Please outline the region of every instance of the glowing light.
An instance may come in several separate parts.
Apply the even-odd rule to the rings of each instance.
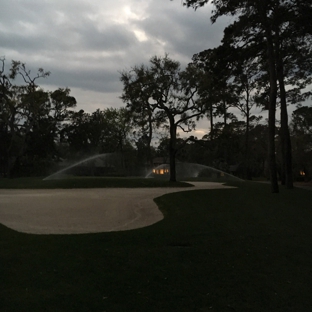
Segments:
[[[164,168],[160,169],[152,169],[152,172],[157,175],[164,175],[169,173],[169,169],[167,168]]]

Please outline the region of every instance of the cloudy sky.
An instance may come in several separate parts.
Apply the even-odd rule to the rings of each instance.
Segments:
[[[18,60],[25,63],[34,74],[39,66],[51,72],[51,76],[39,82],[47,90],[53,90],[59,87],[68,87],[72,90],[71,94],[76,97],[78,103],[77,108],[90,112],[108,107],[119,107],[123,105],[119,97],[122,91],[122,85],[119,79],[120,71],[129,69],[135,65],[147,62],[154,55],[161,56],[168,52],[170,57],[181,62],[182,66],[186,65],[194,54],[208,48],[212,48],[219,45],[226,22],[222,20],[211,26],[210,17],[211,7],[207,6],[196,11],[183,6],[181,0],[92,0],[2,0],[0,14],[0,56],[5,56],[8,66],[11,60]]]

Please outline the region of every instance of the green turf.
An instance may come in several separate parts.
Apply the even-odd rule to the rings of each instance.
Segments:
[[[0,225],[0,274],[1,278],[0,301],[0,311],[59,311],[183,311],[312,311],[312,292],[311,271],[312,265],[311,244],[312,230],[311,191],[296,189],[288,191],[281,189],[281,194],[271,194],[268,185],[255,183],[240,183],[238,189],[213,190],[196,190],[165,195],[155,200],[165,215],[165,220],[146,228],[123,232],[77,235],[33,235],[18,233]]]
[[[118,188],[126,187],[127,188],[150,187],[181,187],[190,186],[189,184],[182,182],[172,182],[161,180],[156,179],[136,178],[124,178],[120,177],[116,178],[106,177],[76,177],[72,178],[49,180],[44,181],[42,178],[30,178],[0,179],[0,189],[52,189],[61,188],[65,189],[70,188],[107,188],[111,187]]]

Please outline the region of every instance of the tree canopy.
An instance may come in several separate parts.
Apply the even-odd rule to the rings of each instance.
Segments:
[[[148,113],[153,116],[153,120],[159,122],[167,122],[169,129],[170,181],[176,181],[175,158],[177,151],[176,140],[177,142],[177,130],[178,128],[185,132],[189,132],[195,128],[195,118],[203,114],[205,108],[202,102],[198,100],[198,81],[196,77],[197,72],[195,67],[190,65],[183,72],[180,68],[179,62],[172,60],[166,54],[163,58],[155,56],[150,59],[150,66],[146,66],[134,67],[131,71],[122,73],[121,80],[124,84],[124,88],[122,98],[133,112],[145,108]]]
[[[269,132],[268,145],[272,192],[278,192],[276,160],[275,153],[275,131],[276,123],[275,116],[278,96],[280,100],[281,120],[281,129],[280,133],[282,154],[282,183],[286,184],[288,188],[292,188],[292,162],[290,132],[288,128],[287,95],[286,86],[290,85],[295,93],[302,89],[310,83],[311,73],[308,69],[311,65],[311,30],[309,26],[305,27],[302,23],[302,19],[306,16],[303,12],[303,8],[311,12],[312,4],[304,4],[298,0],[281,1],[275,0],[258,1],[252,0],[218,0],[210,2],[215,6],[211,19],[213,23],[221,16],[226,15],[235,16],[235,21],[225,29],[223,43],[228,44],[235,48],[239,48],[245,51],[252,49],[259,62],[263,62],[264,68],[267,72],[269,85],[269,99],[268,103],[269,117]],[[208,3],[210,0],[184,0],[185,5],[196,9]]]

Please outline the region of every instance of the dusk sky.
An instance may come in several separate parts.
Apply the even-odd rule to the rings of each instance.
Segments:
[[[120,72],[142,63],[146,63],[153,55],[162,56],[168,53],[171,58],[180,61],[183,68],[189,62],[194,54],[206,49],[218,46],[222,37],[223,30],[226,24],[221,21],[211,26],[210,18],[211,6],[207,6],[197,11],[185,8],[180,0],[171,1],[167,0],[108,0],[104,1],[96,0],[91,1],[81,0],[3,0],[1,4],[0,17],[0,37],[1,47],[0,56],[5,57],[8,69],[11,60],[18,60],[25,63],[34,74],[39,66],[51,72],[51,76],[39,82],[46,90],[53,90],[59,87],[68,87],[72,90],[71,94],[76,97],[78,103],[77,108],[90,112],[108,107],[119,107],[123,105],[119,98],[123,87],[120,81]]]
[[[44,89],[52,91],[59,87],[68,87],[72,90],[71,94],[77,99],[77,109],[83,109],[88,112],[94,112],[97,108],[118,107],[124,105],[119,98],[122,92],[123,85],[120,81],[120,72],[142,63],[146,63],[153,55],[162,56],[168,53],[171,58],[180,61],[183,68],[189,62],[194,54],[206,49],[218,46],[222,37],[224,28],[227,24],[228,19],[220,19],[213,26],[210,21],[210,17],[212,6],[208,5],[196,11],[184,7],[181,0],[126,0],[95,0],[91,1],[83,0],[2,0],[0,14],[0,56],[5,57],[8,69],[11,60],[18,60],[25,63],[34,75],[39,67],[51,72],[51,76],[39,82]],[[207,122],[202,122],[198,129],[208,126]],[[204,128],[202,134],[208,130]]]

